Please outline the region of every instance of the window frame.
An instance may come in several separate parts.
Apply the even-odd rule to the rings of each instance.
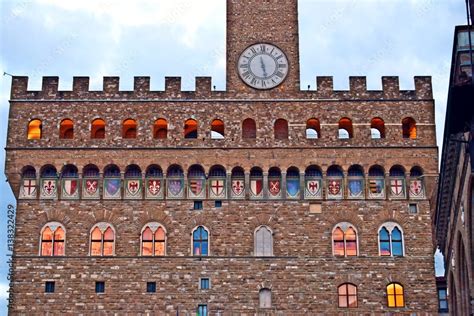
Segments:
[[[259,225],[254,231],[254,256],[259,257],[273,257],[274,255],[274,232],[269,226],[265,225]],[[270,234],[271,240],[270,255],[258,255],[257,252],[257,233],[262,229],[266,229]]]
[[[333,257],[339,257],[343,258],[350,257],[358,257],[359,255],[359,233],[357,228],[352,224],[348,222],[340,222],[333,227],[331,234],[332,253]],[[343,231],[344,253],[344,255],[336,255],[335,252],[334,231],[339,228]],[[356,248],[356,254],[354,255],[348,255],[347,252],[347,241],[346,236],[347,232],[351,227],[354,231],[356,236],[356,242],[355,240]]]
[[[379,226],[377,235],[378,243],[379,256],[382,257],[404,257],[406,256],[405,249],[405,241],[404,237],[405,235],[404,231],[400,225],[394,222],[386,222]],[[380,233],[383,228],[386,228],[389,234],[390,255],[383,255],[381,254],[381,250]],[[395,228],[399,228],[398,229],[401,233],[401,241],[402,255],[393,255],[393,244],[392,233]]]
[[[202,225],[197,225],[199,226],[194,227],[191,233],[191,256],[196,257],[207,257],[211,256],[211,250],[210,252],[211,238],[210,231],[206,226]],[[205,255],[202,254],[202,244],[204,240],[205,239],[200,239],[199,241],[201,246],[200,247],[201,252],[199,255],[194,253],[194,241],[195,243],[194,236],[194,232],[200,228],[201,226],[207,233],[207,254]]]
[[[153,232],[152,236],[152,255],[146,255],[147,257],[151,256],[152,257],[163,257],[167,255],[167,231],[166,229],[161,223],[157,222],[150,222],[146,224],[145,224],[142,229],[140,235],[140,256],[146,256],[144,255],[143,254],[143,234],[148,227]],[[155,243],[163,242],[164,244],[164,254],[162,255],[155,255],[155,250],[156,252]],[[155,235],[159,228],[163,229],[164,233],[164,240],[158,240],[158,242],[155,238]],[[149,242],[151,241],[147,241],[145,242]]]
[[[271,309],[273,305],[272,298],[272,292],[271,288],[264,287],[264,288],[259,289],[259,308],[262,309]],[[266,301],[264,296],[265,294],[269,295],[269,305],[271,306],[262,306]]]
[[[208,277],[201,277],[203,278],[199,278],[199,289],[202,290],[206,291],[211,289],[211,279]],[[203,286],[202,282],[204,281],[207,280],[207,288],[203,287],[202,284]]]
[[[39,256],[44,257],[59,257],[66,256],[66,239],[67,241],[66,230],[64,226],[64,225],[58,222],[49,222],[44,225],[40,231],[39,253]],[[44,243],[43,239],[43,235],[44,231],[49,227],[52,231],[51,250],[51,255],[43,255],[42,253],[43,243]],[[63,246],[64,252],[62,255],[56,255],[54,251],[54,244],[55,242],[63,242]],[[62,240],[56,241],[55,238],[55,233],[58,228],[62,229],[64,233],[64,239],[61,241]],[[50,226],[56,226],[56,227],[53,231]]]
[[[358,288],[355,284],[348,282],[339,285],[337,288],[338,308],[346,309],[357,308],[358,308]],[[353,286],[355,289],[355,295],[349,294],[349,286]],[[349,298],[351,297],[355,297],[355,306],[350,306],[350,302]],[[346,306],[341,306],[340,303],[340,298],[345,296],[345,300]],[[346,291],[346,295],[340,294],[340,293],[339,289],[345,286]]]
[[[402,308],[406,307],[406,303],[405,292],[404,286],[401,283],[397,282],[390,282],[386,287],[386,293],[387,307],[390,308]],[[403,300],[403,304],[402,306],[398,306],[397,301],[397,297],[398,297],[401,296]],[[398,285],[400,286],[402,290],[402,294],[396,294],[396,285]],[[389,297],[393,295],[394,299],[395,306],[390,306],[390,304]],[[390,286],[393,286],[393,289],[394,293],[389,295],[388,290]]]
[[[115,256],[116,254],[116,242],[117,236],[116,231],[113,225],[109,223],[105,222],[100,222],[94,225],[93,225],[89,233],[89,256],[94,257],[108,257]],[[92,252],[92,242],[93,244],[92,236],[92,232],[96,229],[94,228],[98,228],[101,232],[101,254],[99,255],[93,255]],[[110,242],[110,240],[106,240],[104,235],[108,228],[111,228],[114,235],[112,251],[112,254],[108,255],[104,255],[104,249],[105,249],[104,245],[106,242]]]

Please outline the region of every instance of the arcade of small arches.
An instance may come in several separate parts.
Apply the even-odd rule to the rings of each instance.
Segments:
[[[332,253],[334,257],[354,257],[359,256],[359,237],[357,228],[347,221],[336,224],[332,231]],[[142,227],[140,234],[140,256],[166,256],[168,239],[166,228],[159,222],[149,222]],[[378,228],[378,257],[401,257],[405,256],[403,231],[400,225],[394,222],[385,222]],[[105,222],[99,222],[92,227],[89,234],[89,256],[115,256],[116,230],[112,224]],[[66,229],[64,225],[58,222],[48,222],[42,229],[40,233],[40,256],[66,256]],[[254,230],[254,248],[253,255],[259,257],[274,257],[274,232],[269,226],[261,225]],[[191,232],[192,236],[190,254],[194,256],[211,256],[210,240],[211,232],[207,227],[201,225],[194,228]]]
[[[401,126],[401,137],[408,139],[417,139],[417,130],[416,121],[410,117],[402,119]],[[350,118],[344,117],[339,120],[338,127],[338,139],[350,139],[354,137],[353,123]],[[274,139],[281,140],[289,139],[289,125],[287,120],[281,118],[274,121],[273,127]],[[168,139],[168,121],[163,118],[159,118],[153,123],[151,131],[154,139]],[[254,119],[249,118],[242,120],[241,127],[241,137],[244,139],[253,139],[257,138],[257,125]],[[106,138],[106,123],[104,119],[98,118],[92,121],[90,127],[90,135],[91,139],[102,139]],[[317,139],[322,137],[321,122],[316,118],[312,118],[306,121],[306,139]],[[132,139],[137,138],[138,123],[136,119],[125,119],[122,123],[122,138],[127,139]],[[27,138],[31,140],[43,138],[43,122],[39,119],[32,119],[29,123],[27,129]],[[190,118],[184,122],[183,129],[183,137],[186,139],[197,139],[199,132],[199,124],[197,120]],[[58,134],[60,139],[74,139],[74,124],[73,120],[66,118],[60,122]],[[385,123],[383,119],[379,118],[373,118],[370,123],[371,135],[371,139],[381,139],[385,138]],[[225,125],[223,121],[219,119],[214,119],[210,125],[211,139],[225,139]]]
[[[57,199],[144,199],[157,200],[170,199],[213,200],[236,199],[292,199],[296,200],[351,199],[425,199],[425,194],[423,170],[417,166],[412,167],[408,173],[402,165],[394,165],[387,172],[381,165],[373,165],[366,172],[361,165],[352,165],[346,172],[339,165],[333,165],[324,171],[318,166],[314,165],[308,166],[303,173],[296,167],[289,167],[285,171],[275,166],[264,172],[261,167],[252,167],[248,173],[241,167],[235,167],[229,173],[223,166],[217,165],[211,167],[207,174],[201,165],[191,165],[186,173],[180,165],[170,165],[165,173],[159,165],[149,165],[143,173],[139,165],[128,165],[123,173],[117,165],[107,165],[101,172],[97,166],[91,164],[84,167],[81,174],[75,165],[68,164],[63,167],[59,174],[53,165],[46,165],[41,168],[39,174],[33,166],[27,166],[22,169],[22,178],[19,195],[19,199]]]

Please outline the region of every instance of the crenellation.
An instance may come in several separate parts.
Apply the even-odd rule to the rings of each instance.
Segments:
[[[42,77],[42,89],[40,93],[41,98],[46,99],[54,99],[58,97],[58,91],[59,77],[55,76],[50,76],[46,77]]]
[[[196,96],[199,97],[203,97],[210,96],[212,91],[212,78],[210,77],[196,77]]]
[[[114,97],[118,95],[119,95],[119,86],[120,78],[118,77],[104,77],[103,80],[103,91],[105,95],[106,98]]]
[[[316,78],[317,82],[317,91],[320,96],[325,97],[330,97],[333,93],[333,77],[331,76],[321,76]]]
[[[29,77],[27,76],[13,76],[12,80],[11,95],[11,99],[21,98],[25,98],[27,97],[28,89],[28,85]]]
[[[150,91],[150,77],[135,77],[134,80],[134,92],[135,96],[140,97],[146,97],[147,95]]]
[[[88,94],[89,92],[89,86],[90,78],[88,77],[73,77],[73,87],[72,96],[75,97],[82,97]]]
[[[399,77],[395,76],[385,76],[383,77],[382,78],[382,86],[384,98],[390,99],[391,98],[399,98],[400,96],[400,92]]]
[[[415,85],[415,89],[417,98],[424,99],[432,99],[433,97],[432,84],[432,80],[431,76],[416,76],[414,77]]]
[[[179,97],[182,91],[181,88],[181,77],[165,77],[165,92],[167,96],[174,97]]]
[[[367,86],[367,80],[365,76],[351,76],[350,78],[349,76],[350,88],[350,94],[356,97],[361,97],[366,96],[368,95]]]

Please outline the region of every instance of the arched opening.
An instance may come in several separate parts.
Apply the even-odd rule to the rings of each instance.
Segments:
[[[192,165],[188,170],[188,197],[198,197],[200,198],[205,196],[206,181],[206,177],[205,172],[202,166],[198,165]]]
[[[65,252],[65,232],[64,227],[60,224],[56,222],[52,222],[45,225],[41,232],[41,245],[40,250],[41,256],[64,256]]]
[[[196,256],[208,256],[209,254],[209,230],[203,226],[197,226],[199,227],[195,228],[192,234],[193,238],[193,255]]]
[[[286,176],[286,185],[287,197],[290,198],[297,198],[299,197],[300,189],[300,173],[298,168],[294,167],[291,167],[287,169]]]
[[[140,167],[137,165],[133,164],[126,167],[126,168],[124,176],[126,179],[131,178],[141,178],[142,173]]]
[[[42,121],[38,119],[34,119],[30,121],[28,125],[27,135],[27,139],[32,140],[37,139],[41,139],[42,135]]]
[[[185,139],[197,139],[198,137],[198,124],[196,120],[192,119],[188,119],[185,123],[184,128],[184,133]]]
[[[371,135],[372,139],[378,139],[385,138],[385,125],[384,121],[380,118],[373,118],[371,122]]]
[[[327,174],[327,196],[328,198],[337,199],[342,198],[344,194],[343,185],[343,179],[344,175],[341,167],[336,165],[335,165],[328,167]]]
[[[306,138],[309,139],[316,139],[320,138],[320,123],[318,119],[312,118],[313,119],[309,119],[306,124]]]
[[[271,290],[267,288],[261,288],[259,292],[259,307],[262,308],[271,308],[272,306]]]
[[[235,167],[232,169],[231,180],[232,197],[237,198],[244,198],[245,196],[245,173],[243,168],[239,167]]]
[[[253,167],[250,171],[250,193],[251,197],[256,198],[261,198],[263,195],[263,172],[261,168],[257,167]]]
[[[215,199],[222,198],[226,198],[226,178],[227,174],[225,168],[219,165],[215,165],[210,168],[208,181],[209,185],[209,197]]]
[[[349,197],[352,198],[360,198],[364,197],[364,172],[363,168],[359,165],[352,165],[348,170],[348,178],[347,182]]]
[[[417,131],[416,122],[413,118],[409,117],[402,119],[402,124],[403,138],[408,139],[416,139],[417,137]]]
[[[60,126],[60,132],[59,130],[60,135],[60,139],[73,139],[74,137],[74,124],[72,120],[68,119],[65,119],[61,121]]]
[[[255,232],[255,238],[254,242],[255,244],[254,246],[255,256],[273,256],[273,234],[271,230],[271,229],[266,226],[260,226]]]
[[[154,139],[167,139],[168,124],[166,120],[161,118],[159,119],[158,119],[154,122],[153,131],[153,135]]]
[[[378,165],[373,165],[369,170],[369,197],[372,198],[381,198],[385,197],[385,172],[383,168],[382,167]]]
[[[339,308],[357,308],[357,287],[353,284],[348,283],[344,283],[338,287],[338,304]]]
[[[387,301],[388,307],[394,308],[398,308],[406,306],[405,305],[404,294],[404,290],[402,285],[398,283],[392,283],[388,284],[386,289],[387,297]]]
[[[102,119],[96,119],[92,121],[91,126],[91,138],[94,139],[103,139],[105,138],[106,124],[104,120]]]
[[[122,130],[122,138],[127,139],[133,139],[137,137],[137,123],[135,120],[131,119],[126,119],[128,120],[123,121]]]
[[[353,225],[349,223],[345,223],[340,223],[334,228],[332,233],[333,245],[333,256],[358,256],[358,249],[357,232]]]
[[[338,133],[339,139],[348,139],[353,138],[353,130],[352,121],[348,118],[341,118],[339,122],[339,131]]]
[[[163,226],[158,223],[154,222],[152,223],[148,223],[142,230],[141,240],[142,244],[141,251],[142,256],[164,256],[166,252],[166,232]]]
[[[280,197],[281,195],[281,173],[280,169],[276,167],[273,167],[269,169],[268,174],[268,192],[269,190],[270,197]]]
[[[248,118],[244,120],[242,124],[242,138],[245,139],[255,139],[256,137],[256,123],[253,119],[249,118]]]
[[[90,256],[110,256],[114,255],[115,251],[115,232],[111,225],[106,223],[97,223],[91,231],[90,248]]]
[[[216,119],[211,122],[211,139],[224,139],[224,123],[222,120]]]
[[[274,138],[278,140],[283,140],[288,139],[289,134],[288,127],[288,123],[286,120],[282,119],[277,119],[274,124]]]

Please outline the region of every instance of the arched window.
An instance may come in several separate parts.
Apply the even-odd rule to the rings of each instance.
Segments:
[[[333,256],[358,256],[358,248],[357,233],[355,229],[352,224],[348,223],[339,223],[334,229],[332,233],[333,239]]]
[[[22,186],[20,192],[20,198],[25,198],[29,199],[36,198],[37,196],[37,187],[36,170],[34,167],[30,166],[25,166],[22,170]]]
[[[227,197],[227,191],[226,189],[227,185],[226,180],[227,174],[225,168],[221,166],[217,165],[210,168],[208,181],[209,185],[209,198],[215,199],[219,199]]]
[[[153,222],[154,223],[149,223],[142,229],[141,240],[142,245],[141,252],[142,256],[164,256],[166,253],[166,232],[163,226],[159,223]]]
[[[312,118],[313,119],[309,119],[306,124],[306,138],[309,139],[316,139],[320,138],[320,123],[318,119]]]
[[[288,139],[289,134],[288,127],[288,123],[286,120],[282,119],[277,119],[274,124],[274,138],[278,140],[283,140]]]
[[[348,178],[347,182],[348,188],[348,192],[349,198],[353,198],[355,199],[364,197],[364,173],[363,168],[359,165],[352,165],[348,170]]]
[[[390,178],[390,194],[392,198],[405,198],[406,196],[405,181],[405,170],[402,166],[396,165],[391,168],[389,172]]]
[[[369,168],[369,197],[372,198],[384,198],[385,196],[385,173],[384,168],[378,165],[375,165]]]
[[[27,135],[27,139],[32,140],[37,139],[41,139],[42,137],[42,121],[38,119],[34,119],[30,121],[28,125]]]
[[[60,139],[73,139],[74,137],[74,124],[72,120],[68,119],[63,119],[60,124],[60,128],[59,133]]]
[[[216,119],[212,121],[211,126],[211,139],[224,139],[224,130],[225,128],[224,123],[222,120]]]
[[[146,169],[145,180],[145,185],[146,193],[145,197],[148,199],[155,199],[163,197],[163,189],[164,185],[163,178],[163,172],[161,167],[157,165],[151,165]]]
[[[63,226],[59,223],[55,222],[51,222],[44,226],[41,232],[40,255],[43,256],[64,256],[65,252],[65,230]]]
[[[401,227],[395,223],[391,222],[386,222],[388,223],[383,224],[379,231],[379,251],[381,256],[404,256],[403,237],[403,233]]]
[[[273,167],[269,169],[268,174],[268,187],[269,197],[273,198],[277,198],[281,197],[281,173],[280,169],[276,167]]]
[[[255,256],[273,256],[273,234],[271,230],[266,226],[261,226],[256,229],[255,233],[254,248]]]
[[[193,255],[198,256],[208,256],[209,254],[209,231],[203,226],[198,226],[198,227],[194,229],[192,234],[193,238]]]
[[[40,185],[41,195],[40,193],[41,198],[48,199],[57,197],[57,191],[58,193],[57,184],[58,174],[56,168],[51,165],[46,165],[42,167],[40,173],[41,181]]]
[[[79,176],[77,167],[73,165],[69,164],[64,166],[61,172],[61,188],[62,198],[66,199],[70,199],[79,198]]]
[[[308,167],[305,171],[305,199],[317,199],[322,197],[322,172],[320,167],[313,165]]]
[[[270,308],[272,307],[271,290],[267,288],[263,288],[259,290],[259,307],[262,308]]]
[[[205,172],[202,166],[198,165],[192,165],[188,171],[188,197],[193,198],[205,198],[206,192],[206,177]]]
[[[327,173],[327,198],[332,199],[339,199],[343,198],[344,193],[343,186],[343,181],[344,175],[342,170],[341,167],[337,166],[338,165],[333,165],[328,168]]]
[[[182,168],[178,165],[171,165],[167,171],[167,194],[168,198],[180,198],[184,197],[184,173]]]
[[[104,120],[102,119],[96,119],[92,121],[91,126],[91,138],[94,139],[104,139],[105,137],[106,128],[106,124]]]
[[[423,172],[421,168],[417,166],[414,166],[410,171],[410,182],[409,186],[410,198],[417,199],[425,198],[424,197],[424,189]]]
[[[358,306],[357,291],[357,287],[354,285],[350,283],[343,283],[345,284],[341,284],[338,288],[338,307],[343,308],[357,308]]]
[[[388,306],[389,307],[397,308],[406,306],[405,305],[404,296],[404,290],[402,285],[398,283],[392,283],[388,284],[386,289]]]
[[[99,169],[96,165],[90,164],[83,168],[83,173],[82,171],[83,179],[82,184],[83,188],[82,193],[82,199],[95,199],[99,198],[99,187],[100,173]]]
[[[353,130],[352,121],[348,118],[341,118],[339,122],[339,131],[338,136],[339,134],[339,139],[348,139],[353,138]]]
[[[232,169],[231,180],[231,192],[232,198],[245,198],[245,173],[242,167],[236,167]]]
[[[117,199],[121,197],[121,174],[120,170],[117,166],[112,164],[105,167],[104,170],[104,198],[109,199]]]
[[[125,198],[133,199],[134,198],[141,198],[142,186],[142,174],[141,170],[139,166],[134,164],[135,165],[130,165],[126,167],[124,178]]]
[[[153,127],[153,138],[156,139],[167,139],[168,125],[167,121],[164,119],[160,118],[155,121]]]
[[[245,139],[255,139],[256,137],[256,123],[253,119],[249,118],[246,118],[242,123],[242,138]]]
[[[385,125],[384,121],[380,118],[373,118],[371,121],[371,138],[374,139],[378,139],[385,138]]]
[[[115,254],[115,233],[113,228],[110,224],[106,223],[98,223],[93,227],[91,231],[90,248],[90,256],[111,256]]]
[[[184,135],[185,139],[197,139],[198,137],[198,124],[196,120],[192,119],[188,119],[185,123],[184,128]]]
[[[256,198],[258,199],[263,197],[263,172],[261,168],[257,167],[253,167],[250,171],[250,195],[252,198]]]
[[[86,178],[96,178],[100,176],[100,172],[98,167],[96,165],[90,164],[83,168],[83,177]]]
[[[133,139],[137,137],[137,123],[135,120],[131,119],[126,119],[128,120],[123,121],[122,130],[122,138],[127,139]]]
[[[403,138],[408,139],[416,139],[417,137],[417,133],[416,122],[413,118],[409,117],[402,119],[402,124]]]

